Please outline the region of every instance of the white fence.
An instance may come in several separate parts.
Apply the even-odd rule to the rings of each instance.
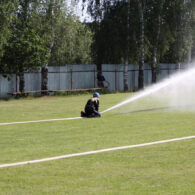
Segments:
[[[77,89],[92,88],[97,87],[97,79],[96,81],[97,74],[97,70],[96,65],[68,65],[64,66],[49,67],[48,74],[48,86],[49,90],[66,90]],[[123,91],[123,77],[124,65],[116,65],[102,64],[102,72],[107,81],[110,83],[109,90],[116,91]],[[4,77],[0,74],[0,98],[4,98],[9,96],[8,94],[19,91],[19,78],[14,74],[11,75],[9,75],[9,79]],[[41,90],[41,73],[42,72],[38,71],[33,73],[25,73],[24,78],[25,76],[25,91]],[[128,70],[128,83],[129,91],[136,91],[138,88],[138,65],[129,65]],[[176,71],[176,64],[160,64],[158,71],[157,81],[167,77]],[[151,83],[151,68],[147,65],[145,65],[144,70],[144,82],[145,86],[150,85]],[[181,69],[185,68],[185,65],[182,65]]]

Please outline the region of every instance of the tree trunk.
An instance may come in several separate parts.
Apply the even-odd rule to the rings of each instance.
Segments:
[[[181,63],[177,61],[176,64],[176,70],[179,71],[181,66]]]
[[[48,89],[48,67],[46,64],[43,68],[42,66],[41,73],[42,77],[41,84],[41,90],[44,90],[44,92],[42,92],[42,95],[48,95],[48,91],[47,93]]]
[[[192,64],[192,42],[193,44],[192,35],[192,31],[193,33],[192,28],[190,24],[191,23],[188,23],[188,27],[189,29],[188,34],[189,32],[188,45],[189,49],[188,50],[188,62],[189,66],[191,62]],[[192,0],[190,0],[189,3],[189,20],[192,21],[193,19],[193,13],[194,15],[193,11],[193,7]]]
[[[28,14],[29,1],[27,0],[22,2],[21,3],[21,4],[23,12],[20,16],[21,18],[22,16],[22,28],[25,28],[27,26]],[[22,94],[25,90],[25,84],[24,75],[24,71],[23,67],[20,67],[19,70],[19,90]]]
[[[191,31],[189,35],[188,45],[189,49],[188,50],[188,63],[189,65],[192,61],[192,38]]]
[[[25,90],[25,84],[24,75],[24,71],[21,71],[19,74],[19,90],[22,94]]]
[[[54,43],[54,20],[53,22],[54,13],[53,8],[54,10],[54,6],[56,2],[55,0],[51,0],[50,5],[49,3],[48,12],[47,10],[50,19],[51,21],[51,32],[50,30],[51,40],[52,38],[50,45],[48,49],[48,54],[51,54]],[[46,63],[42,69],[41,71],[42,75],[42,79],[41,84],[42,82],[41,89],[41,90],[45,90],[42,93],[42,95],[48,95],[48,63]]]
[[[124,91],[128,91],[128,68],[129,60],[128,62],[129,48],[130,37],[129,33],[130,29],[129,30],[130,26],[129,22],[130,16],[129,17],[130,13],[130,0],[128,0],[127,15],[127,34],[126,39],[127,37],[126,46],[126,52],[125,59],[124,74]]]
[[[124,78],[124,91],[128,91],[128,61],[126,58],[124,69],[124,76],[123,74]]]
[[[156,83],[157,79],[157,70],[156,66],[152,66],[152,83]]]
[[[158,27],[157,32],[156,39],[153,50],[153,55],[152,70],[152,83],[156,83],[157,79],[157,56],[158,46],[160,34],[161,20],[160,12],[159,14],[158,19],[158,25],[157,25]]]
[[[138,82],[138,87],[139,91],[141,89],[143,89],[144,85],[144,76],[143,65],[141,62],[139,65],[139,69]]]
[[[144,39],[145,32],[144,23],[144,6],[141,0],[139,0],[138,3],[140,18],[140,26],[141,30],[140,35],[140,52],[139,69],[138,83],[138,87],[139,89],[143,89],[144,85],[144,69],[143,71],[144,65],[145,56]]]

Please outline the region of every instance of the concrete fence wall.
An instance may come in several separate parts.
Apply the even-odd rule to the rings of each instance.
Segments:
[[[75,89],[92,88],[97,87],[97,82],[96,78],[97,74],[97,70],[96,65],[68,65],[64,66],[49,67],[48,74],[48,86],[49,90],[68,90]],[[110,83],[109,90],[116,91],[116,90],[121,91],[123,90],[123,77],[124,65],[116,65],[102,64],[102,72],[106,79]],[[0,74],[0,98],[4,98],[9,96],[9,93],[15,92],[19,90],[19,79],[14,73],[7,78]],[[42,72],[38,71],[33,73],[25,73],[24,78],[25,76],[25,91],[41,90],[41,73]],[[134,65],[129,65],[128,70],[128,86],[130,91],[136,91],[138,87],[138,66]],[[167,77],[176,71],[176,64],[160,64],[157,79],[158,81],[162,79]],[[151,84],[151,68],[147,65],[145,65],[144,70],[144,82],[146,86]],[[182,65],[181,68],[185,68],[185,65]]]

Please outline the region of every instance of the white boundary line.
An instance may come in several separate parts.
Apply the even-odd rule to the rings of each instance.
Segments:
[[[54,119],[39,120],[35,121],[24,121],[12,122],[4,123],[0,123],[0,126],[12,125],[17,124],[23,124],[34,123],[45,122],[58,121],[73,120],[78,119],[82,119],[82,117],[71,117],[73,118],[68,118]]]
[[[79,119],[83,119],[83,117],[71,117],[69,118],[52,119],[47,119],[43,120],[29,121],[20,121],[14,122],[0,123],[0,126],[4,126],[18,124],[23,124],[36,123],[45,122],[60,121],[72,120]],[[101,113],[103,113],[102,111]]]
[[[29,121],[22,121],[14,122],[0,123],[0,126],[4,126],[18,124],[23,124],[36,123],[45,122],[60,121],[72,120],[79,119],[83,119],[83,117],[71,117],[69,118],[52,119],[47,119],[43,120]],[[103,113],[102,111],[101,113]]]
[[[195,136],[187,136],[189,137],[173,138],[175,139],[164,140],[147,143],[140,144],[134,145],[130,145],[126,146],[116,147],[104,149],[79,153],[70,154],[59,156],[47,158],[37,160],[33,160],[21,162],[5,164],[1,164],[0,167],[1,168],[11,167],[16,166],[30,164],[44,162],[54,160],[62,159],[66,158],[70,158],[75,157],[88,155],[100,153],[112,151],[127,149],[131,148],[135,148],[147,146],[158,144],[166,143],[171,142],[186,140],[190,139],[194,139],[195,137]]]

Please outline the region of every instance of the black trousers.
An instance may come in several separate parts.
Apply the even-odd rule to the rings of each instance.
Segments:
[[[100,113],[92,107],[90,106],[86,106],[85,109],[85,113],[87,117],[101,117]]]

